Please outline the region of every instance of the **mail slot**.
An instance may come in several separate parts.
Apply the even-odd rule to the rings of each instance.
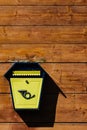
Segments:
[[[41,96],[43,84],[44,80],[45,72],[42,68],[38,63],[22,63],[18,62],[16,63],[9,69],[5,75],[5,76],[9,82],[10,84],[12,99],[14,108],[18,110],[18,109],[22,109],[39,110],[39,108],[41,100]]]

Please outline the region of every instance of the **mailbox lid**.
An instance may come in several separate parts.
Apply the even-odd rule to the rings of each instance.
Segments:
[[[33,63],[27,62],[28,63],[20,62],[16,62],[18,63],[14,63],[10,69],[6,72],[4,76],[5,76],[8,81],[10,81],[10,78],[14,77],[13,72],[18,71],[40,71],[40,77],[44,77],[45,73],[44,69],[37,63]]]
[[[10,78],[10,81],[12,93],[14,108],[17,109],[39,109],[39,107],[41,95],[43,80],[43,78]],[[23,93],[18,92],[20,91],[20,90],[29,92],[33,98],[27,99],[23,97]],[[34,97],[32,96],[35,95]]]

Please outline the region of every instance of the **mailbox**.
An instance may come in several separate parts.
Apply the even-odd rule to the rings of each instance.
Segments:
[[[41,99],[41,95],[42,89],[45,73],[45,72],[42,68],[38,63],[22,63],[18,62],[16,63],[9,69],[5,75],[5,76],[9,82],[10,84],[11,91],[13,104],[14,108],[18,110],[23,109],[38,110],[40,105]]]

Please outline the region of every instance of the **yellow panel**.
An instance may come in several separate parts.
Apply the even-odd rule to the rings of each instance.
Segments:
[[[24,75],[22,76],[27,75],[40,76],[40,71],[38,70],[32,70],[34,71],[30,70],[32,71],[13,71],[13,76],[21,76]]]
[[[20,109],[18,108],[29,109],[38,109],[40,97],[41,91],[42,86],[43,78],[10,78],[10,79],[12,90],[13,95],[14,103],[15,108]],[[24,92],[25,90],[26,91],[30,93],[32,95],[26,94],[25,93],[27,92]],[[28,98],[29,96],[33,98],[27,99],[25,99]],[[23,91],[23,92],[18,92],[20,91]],[[26,98],[23,97],[24,95]]]

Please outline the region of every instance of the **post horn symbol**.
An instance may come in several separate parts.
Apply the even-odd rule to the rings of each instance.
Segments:
[[[35,95],[31,95],[31,93],[26,90],[18,90],[19,94],[20,92],[21,94],[24,98],[28,100],[29,99],[31,99],[35,97]]]

